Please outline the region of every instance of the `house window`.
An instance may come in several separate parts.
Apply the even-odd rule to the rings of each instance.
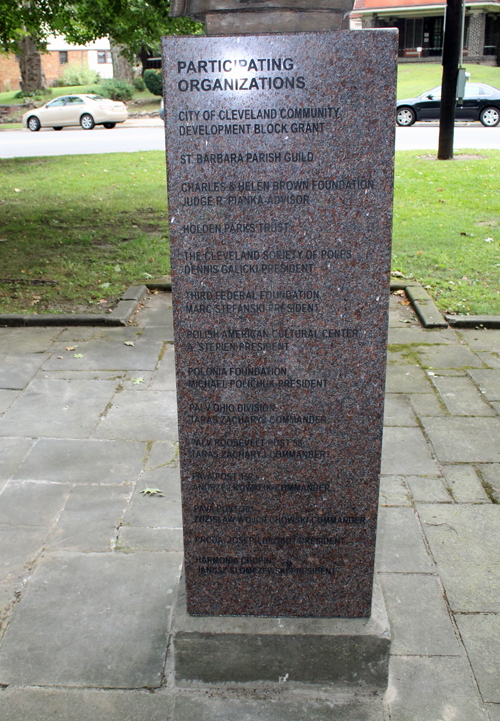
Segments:
[[[415,49],[418,47],[422,47],[423,43],[423,18],[417,18],[415,19],[407,19],[406,22],[405,47],[408,49]]]
[[[484,55],[495,55],[500,54],[498,49],[500,45],[500,18],[490,15],[486,15],[485,32],[485,38]]]
[[[110,49],[105,51],[98,51],[98,63],[101,64],[108,63],[112,62],[111,53]]]
[[[59,51],[59,63],[62,64],[67,64],[68,62],[68,52],[66,51]]]

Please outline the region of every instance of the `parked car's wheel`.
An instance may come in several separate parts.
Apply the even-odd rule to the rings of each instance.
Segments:
[[[56,126],[52,128],[57,131],[60,131],[64,128],[61,126]]]
[[[104,128],[111,129],[115,127],[116,125],[116,123],[112,122],[107,122],[103,123]]]
[[[81,116],[80,120],[80,124],[82,128],[86,130],[90,130],[94,128],[95,124],[94,118],[90,114],[86,113]]]
[[[398,109],[397,114],[396,121],[398,126],[410,126],[416,122],[416,116],[415,111],[411,108],[406,106]]]
[[[500,112],[498,108],[494,107],[489,107],[482,110],[480,114],[480,122],[485,126],[490,127],[494,127],[498,125],[500,121]]]
[[[39,119],[35,116],[30,116],[27,122],[27,126],[30,130],[34,132],[39,131],[39,130],[41,126]]]

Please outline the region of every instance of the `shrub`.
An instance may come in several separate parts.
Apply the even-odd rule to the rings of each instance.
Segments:
[[[99,73],[91,69],[87,66],[83,66],[72,64],[66,67],[63,72],[61,78],[61,86],[73,86],[90,85],[100,81]]]
[[[29,99],[37,101],[42,101],[47,102],[52,94],[52,90],[50,88],[46,89],[38,89],[32,92],[25,92],[22,90],[19,91],[13,96],[17,99]]]
[[[161,96],[163,93],[162,77],[161,70],[147,69],[144,74],[144,81],[147,88],[153,95]]]
[[[146,85],[143,78],[139,76],[134,79],[134,85],[135,89],[139,91],[143,91],[146,89]]]
[[[122,102],[132,99],[134,92],[134,88],[130,83],[113,79],[109,79],[102,82],[98,88],[98,92],[105,97],[118,101],[122,101]]]

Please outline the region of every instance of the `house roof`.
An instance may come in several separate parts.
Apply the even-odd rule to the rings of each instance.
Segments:
[[[108,38],[102,38],[93,42],[91,42],[85,45],[73,44],[67,42],[63,36],[49,36],[47,46],[49,51],[85,50],[103,50],[110,49],[110,43]]]
[[[446,4],[445,0],[355,0],[353,9],[353,13],[361,11],[369,12],[374,11],[384,12],[393,9],[404,12],[412,9],[419,10],[427,9],[431,10],[444,9]],[[477,7],[483,7],[498,11],[500,10],[500,0],[466,0],[466,8]]]

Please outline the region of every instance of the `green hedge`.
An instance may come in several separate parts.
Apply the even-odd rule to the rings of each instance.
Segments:
[[[144,81],[148,90],[153,94],[158,96],[162,96],[163,92],[162,75],[161,70],[147,69],[144,74]]]

